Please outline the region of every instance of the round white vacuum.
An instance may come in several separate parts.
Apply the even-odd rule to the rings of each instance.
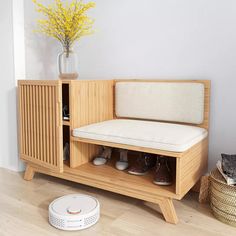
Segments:
[[[49,206],[49,221],[51,225],[59,229],[72,231],[73,230],[81,230],[89,227],[95,224],[99,220],[100,214],[100,205],[97,199],[93,197],[87,195],[79,194],[70,194],[72,195],[67,195],[54,200]]]

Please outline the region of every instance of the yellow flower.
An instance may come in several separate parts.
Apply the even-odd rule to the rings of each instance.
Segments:
[[[35,3],[37,11],[46,17],[37,21],[38,25],[38,29],[37,32],[40,32],[46,35],[54,38],[60,41],[64,47],[66,47],[68,50],[75,41],[80,39],[83,36],[93,33],[92,28],[94,21],[86,15],[87,11],[95,6],[94,2],[85,3],[81,0],[74,0],[70,3],[63,4],[61,0],[54,0],[54,4],[50,5],[47,7],[43,6],[42,4],[37,2],[37,0],[31,0]]]

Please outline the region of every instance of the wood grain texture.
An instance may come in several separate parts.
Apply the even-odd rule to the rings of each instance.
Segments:
[[[173,203],[172,199],[168,198],[164,197],[166,198],[163,198],[159,204],[162,212],[166,221],[166,222],[174,224],[177,224],[178,222],[178,217],[177,217],[175,209]]]
[[[135,176],[115,169],[114,165],[106,165],[98,167],[89,162],[76,168],[71,168],[65,164],[63,173],[55,172],[51,170],[40,167],[38,165],[30,164],[30,167],[36,172],[42,173],[53,176],[79,183],[121,194],[150,202],[160,205],[161,211],[166,221],[173,224],[177,224],[178,220],[172,201],[172,198],[180,198],[175,193],[175,185],[167,186],[158,186],[152,183],[154,174],[152,173],[145,176]]]
[[[197,200],[197,194],[192,192],[187,194],[185,198],[180,201],[173,201],[179,217],[179,221],[177,227],[164,222],[158,205],[140,200],[105,191],[80,184],[71,182],[40,174],[36,174],[33,180],[29,182],[24,181],[22,177],[22,173],[19,173],[0,168],[0,182],[1,188],[0,195],[1,209],[0,220],[1,224],[0,231],[0,236],[27,236],[31,235],[38,236],[89,236],[93,235],[100,236],[177,236],[189,235],[194,236],[228,236],[235,235],[235,228],[219,221],[212,216],[209,204],[199,204]],[[97,224],[92,227],[82,231],[66,232],[57,229],[51,226],[48,222],[48,205],[55,199],[61,196],[74,193],[83,194],[88,194],[98,199],[101,205],[101,217]]]
[[[70,126],[70,121],[63,120],[63,125]]]
[[[154,173],[152,172],[144,176],[137,176],[131,175],[125,172],[115,169],[113,164],[106,165],[98,167],[89,162],[80,166],[75,168],[71,168],[67,165],[64,165],[64,172],[62,173],[56,172],[46,168],[44,168],[34,164],[29,165],[37,172],[38,172],[58,177],[79,183],[80,183],[95,187],[129,196],[148,201],[155,203],[158,203],[162,197],[168,197],[176,199],[180,198],[175,193],[175,185],[167,186],[160,186],[156,185],[152,182],[154,177]]]
[[[99,122],[106,120],[113,119],[113,80],[99,80],[95,81],[77,80],[75,81],[71,81],[70,86],[70,120],[71,130],[86,125]],[[72,138],[70,147],[71,153],[71,159],[70,166],[73,168],[88,162],[98,153],[99,149],[96,145],[85,143],[79,142],[75,142]]]
[[[26,169],[24,175],[24,179],[28,181],[32,180],[34,176],[35,172],[33,168],[28,164],[27,163]]]
[[[156,149],[143,147],[130,145],[117,143],[110,142],[98,140],[89,139],[77,137],[73,137],[72,135],[71,140],[72,140],[84,143],[88,143],[100,145],[105,146],[110,146],[110,147],[126,149],[136,151],[150,153],[156,154],[173,157],[179,157],[183,156],[183,153],[181,152],[173,152]]]
[[[177,159],[176,176],[176,193],[182,195],[180,196],[184,196],[197,182],[203,174],[207,171],[208,155],[208,138],[206,138],[185,152],[183,154],[182,158]]]
[[[63,171],[62,144],[61,113],[61,85],[60,81],[21,81],[18,82],[19,94],[19,112],[20,120],[19,118],[20,128],[19,132],[20,144],[20,153],[21,159],[47,167],[57,171]]]
[[[207,175],[203,176],[202,176],[199,182],[200,182],[199,196],[198,201],[201,203],[209,203],[210,194],[209,193],[209,187],[210,183],[209,176]]]

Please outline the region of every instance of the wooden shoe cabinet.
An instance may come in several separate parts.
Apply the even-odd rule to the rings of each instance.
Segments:
[[[114,85],[116,81],[112,80],[52,80],[48,81],[44,80],[37,81],[29,80],[18,80],[19,112],[20,158],[28,164],[24,175],[25,180],[30,180],[34,177],[34,173],[38,172],[87,185],[132,197],[159,204],[164,217],[167,222],[176,224],[178,220],[173,204],[172,199],[182,199],[185,194],[193,187],[207,167],[208,143],[207,137],[187,151],[182,153],[143,148],[119,144],[111,144],[110,146],[127,149],[140,152],[147,152],[165,155],[171,157],[171,164],[174,171],[175,179],[174,184],[170,186],[158,186],[153,184],[153,172],[143,176],[135,176],[127,174],[127,172],[116,170],[112,162],[107,165],[96,167],[90,162],[99,150],[99,145],[107,145],[107,143],[96,141],[87,143],[87,141],[76,138],[71,135],[73,129],[90,124],[108,120],[114,119]],[[209,91],[210,87],[209,82],[205,82],[205,116],[204,123],[200,126],[208,129],[209,97]],[[63,146],[68,141],[70,150],[70,158],[67,160],[63,160]],[[68,105],[70,116],[70,120],[63,120],[62,113],[62,106]]]

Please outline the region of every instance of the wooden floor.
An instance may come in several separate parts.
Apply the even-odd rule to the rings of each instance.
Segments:
[[[216,220],[212,215],[208,206],[197,203],[197,193],[190,193],[181,201],[174,201],[179,219],[179,223],[175,225],[168,224],[163,220],[162,215],[158,213],[159,209],[156,205],[142,202],[142,201],[97,189],[47,176],[39,174],[36,174],[35,178],[29,182],[22,180],[22,173],[16,173],[4,169],[0,169],[0,236],[33,236],[41,235],[44,236],[54,235],[52,236],[65,235],[71,236],[76,235],[84,236],[82,235],[106,235],[123,235],[121,236],[138,235],[146,236],[150,235],[161,236],[172,235],[211,236],[228,235],[226,236],[236,235],[236,228],[224,224]],[[54,228],[48,224],[48,213],[47,209],[50,202],[57,197],[72,193],[85,193],[97,197],[101,204],[101,217],[98,223],[89,229],[79,232],[65,232]]]

